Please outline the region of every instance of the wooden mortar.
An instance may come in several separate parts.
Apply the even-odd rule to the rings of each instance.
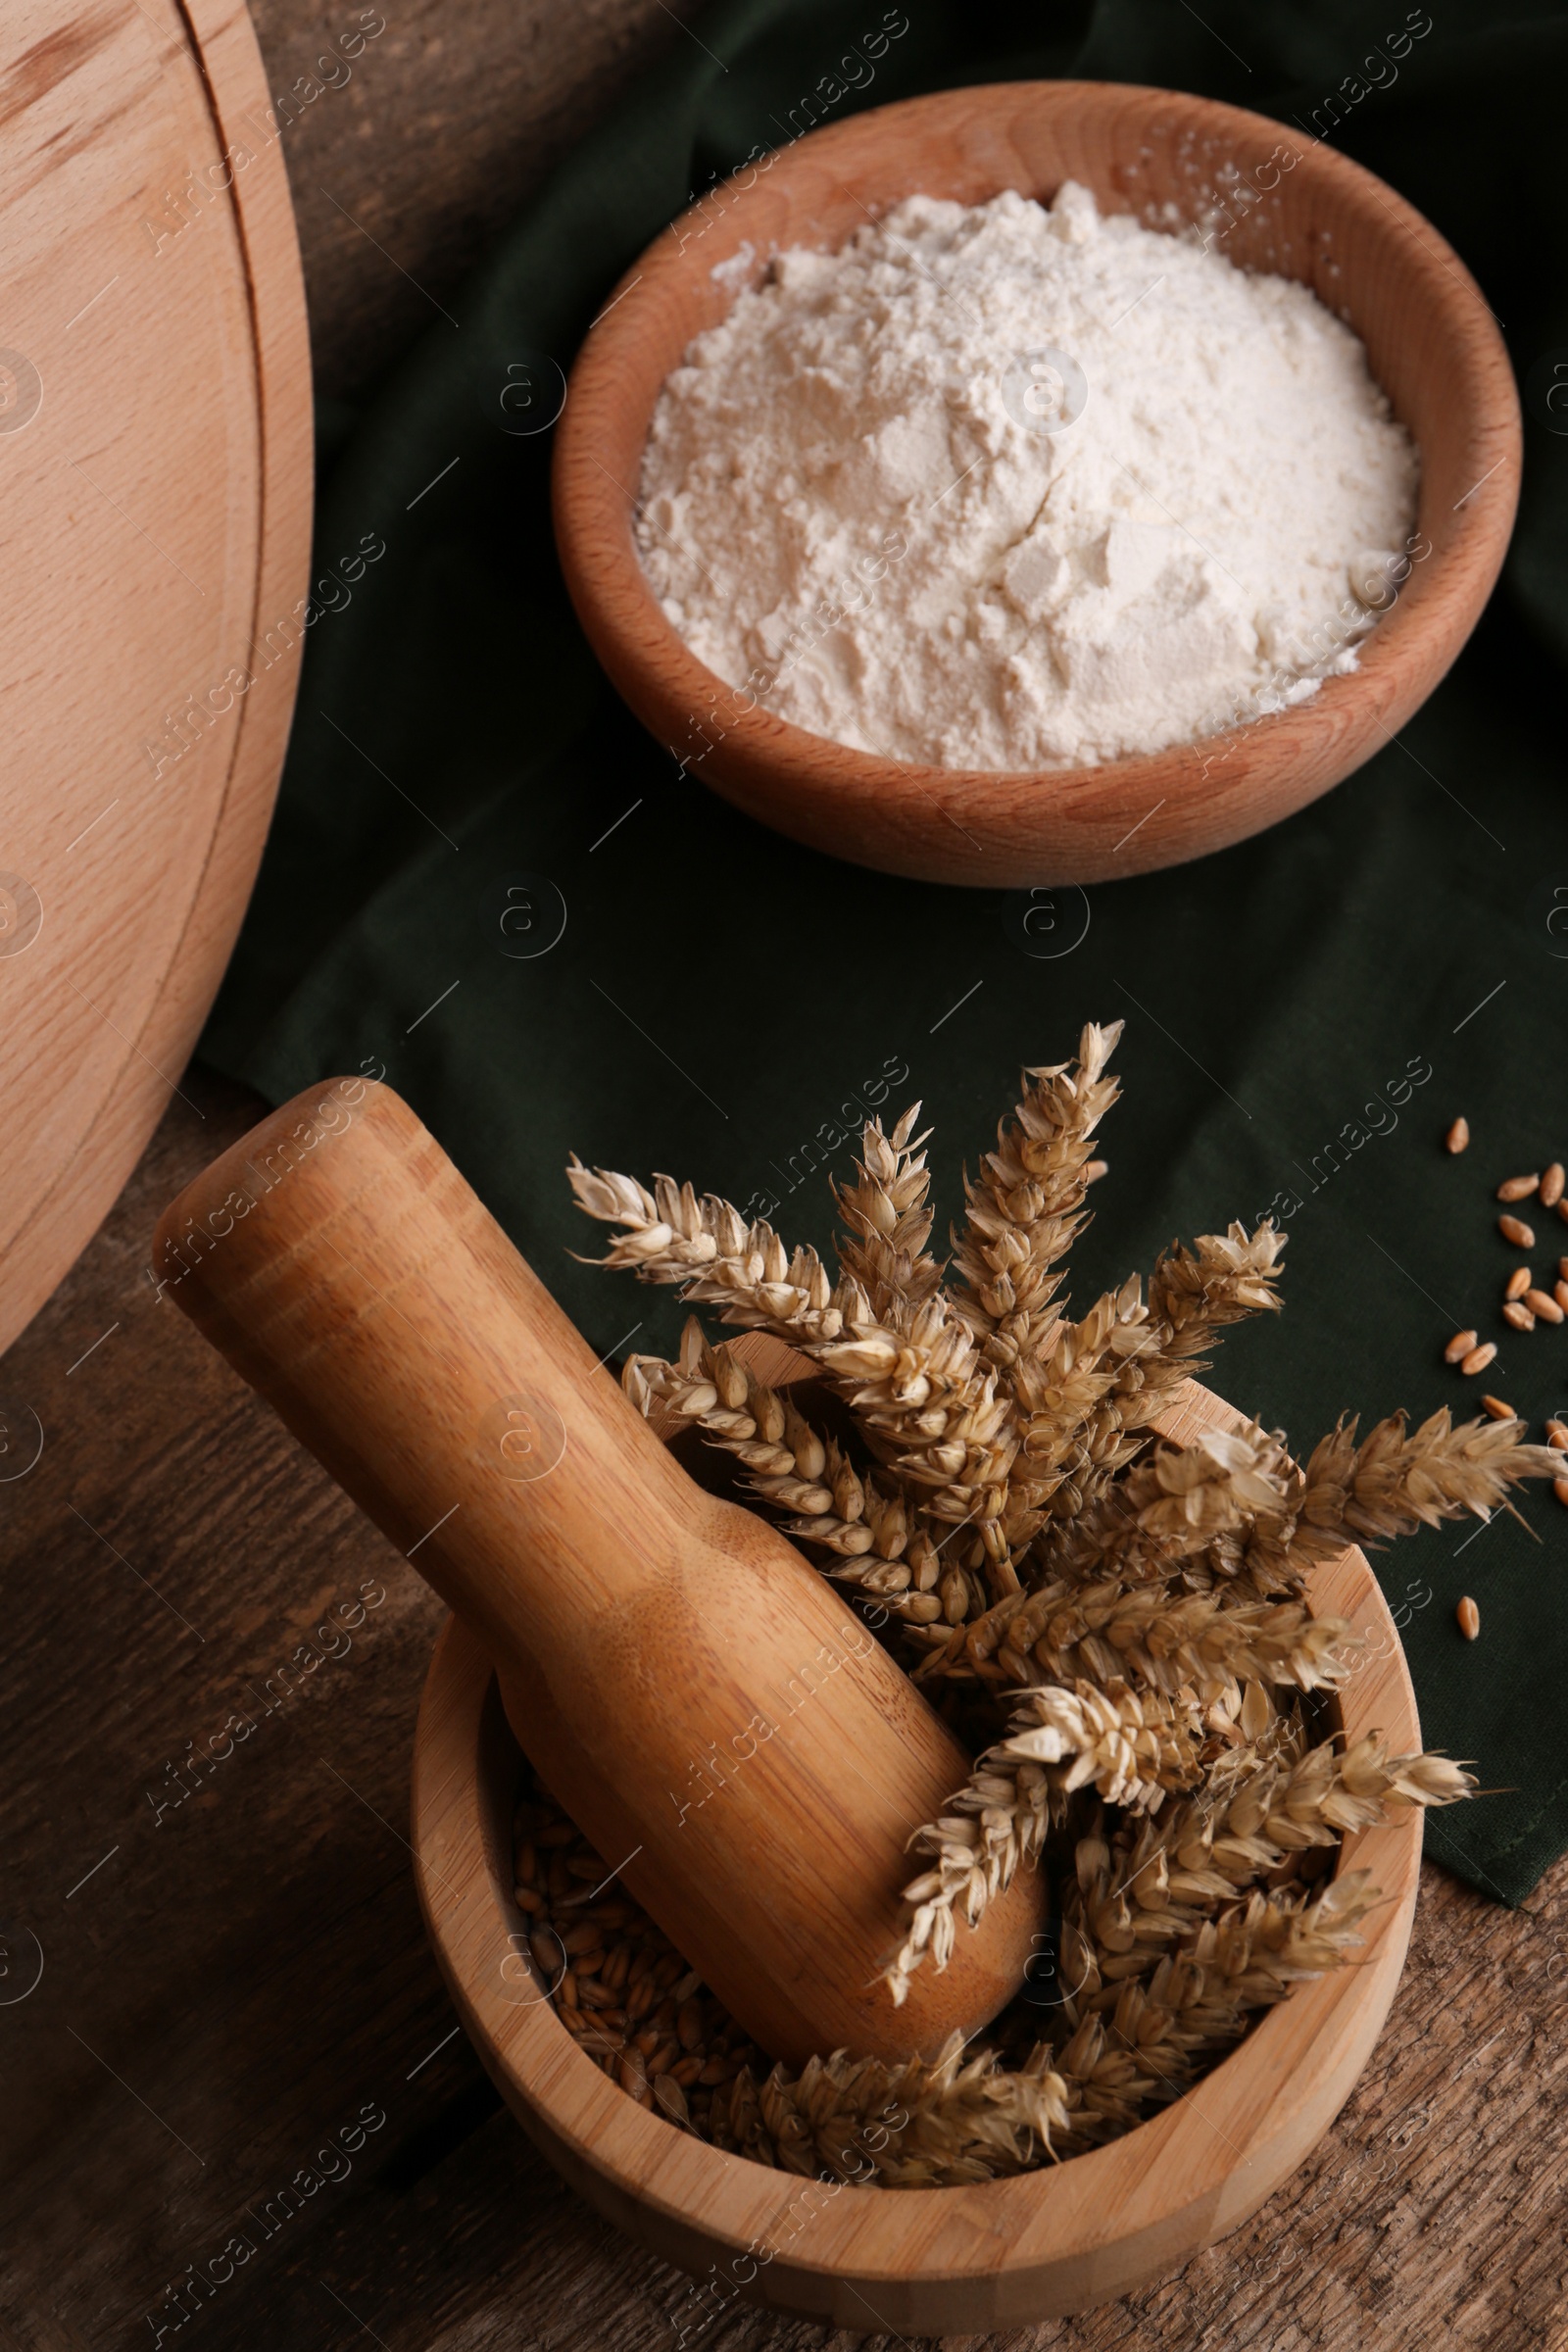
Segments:
[[[521,1768],[483,1650],[466,1625],[453,1621],[435,1646],[415,1741],[413,1845],[426,1927],[467,2036],[520,2123],[568,2181],[617,2228],[695,2278],[673,2314],[671,2342],[710,2346],[738,2299],[887,2341],[1003,2330],[1084,2310],[1138,2290],[1245,2223],[1307,2158],[1350,2093],[1384,2023],[1399,1978],[1418,1891],[1423,1816],[1411,1807],[1344,1839],[1336,1875],[1366,1869],[1386,1899],[1366,1919],[1352,1963],[1297,1987],[1191,2090],[1107,2145],[1019,2176],[956,2187],[906,2189],[813,2181],[723,2152],[640,2106],[572,2040],[528,1954],[528,1918],[514,1901],[513,1818]],[[1307,1596],[1314,1611],[1345,1617],[1368,1646],[1337,1703],[1348,1743],[1376,1729],[1397,1753],[1422,1746],[1412,1688],[1393,1619],[1363,1553],[1353,1546],[1310,1572]],[[1245,1417],[1194,1383],[1176,1390],[1155,1426],[1181,1444],[1205,1427],[1239,1429]],[[734,1345],[752,1372],[777,1390],[810,1379],[815,1369],[766,1336],[743,1333]],[[1222,2297],[1236,2284],[1235,2270],[1209,2282]]]
[[[970,1759],[838,1592],[768,1523],[697,1488],[660,1444],[426,1130],[393,1091],[356,1079],[320,1085],[275,1112],[187,1187],[160,1223],[154,1256],[164,1287],[479,1636],[494,1661],[508,1722],[544,1780],[635,1896],[764,2050],[793,2064],[838,2047],[892,2058],[934,2053],[956,2027],[969,2035],[998,2012],[1019,1984],[1043,1914],[1043,1882],[1026,1873],[963,1935],[946,1972],[922,1967],[899,2010],[878,1976],[903,1932],[907,1838],[966,1780]]]

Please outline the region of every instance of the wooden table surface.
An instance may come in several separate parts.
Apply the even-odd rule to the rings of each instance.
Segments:
[[[417,333],[451,316],[463,278],[583,133],[669,46],[694,39],[703,0],[253,0],[252,11],[293,196],[304,268],[318,390],[330,397],[352,394]]]
[[[9,2157],[0,2193],[0,2345],[41,2352],[146,2345],[455,2352],[794,2352],[857,2340],[742,2306],[693,2330],[688,2281],[634,2249],[564,2187],[502,2109],[458,2027],[421,1934],[405,1839],[414,1719],[440,1606],[145,1277],[159,1208],[262,1108],[242,1092],[193,1068],[107,1227],[0,1367],[0,2046]],[[1242,2232],[1139,2298],[986,2344],[1153,2352],[1567,2345],[1568,1864],[1513,1915],[1428,1868],[1405,1982],[1363,2084],[1307,2169]],[[358,54],[350,80],[320,90],[286,134],[322,389],[351,389],[423,320],[550,165],[664,40],[683,37],[662,0],[416,0]],[[340,24],[309,0],[257,0],[256,18],[273,92],[285,91]],[[346,1653],[311,1642],[328,1607],[359,1595],[366,1615]],[[240,2227],[258,2249],[240,2265],[222,2251]]]
[[[502,2109],[460,2031],[421,1934],[405,1841],[414,1717],[440,1605],[146,1278],[149,1236],[161,1205],[260,1111],[253,1097],[193,1068],[115,1213],[49,1305],[0,1364],[7,1448],[0,1456],[4,1914],[0,2028],[10,2157],[0,2206],[0,2343],[36,2352],[147,2345],[452,2352],[674,2352],[691,2310],[686,2279],[637,2251],[563,2186]],[[1355,2096],[1308,2167],[1242,2232],[1150,2292],[1080,2319],[984,2339],[988,2346],[1188,2351],[1567,2345],[1568,1865],[1516,1914],[1427,1869],[1409,1965],[1389,2027]],[[794,2352],[856,2339],[738,2305],[684,2340],[712,2352]],[[311,1635],[333,1603],[357,1595],[367,1611],[347,1652],[311,1662]],[[172,2292],[213,2257],[220,2277],[184,2323]],[[239,2266],[222,2251],[239,2226],[258,2249]]]

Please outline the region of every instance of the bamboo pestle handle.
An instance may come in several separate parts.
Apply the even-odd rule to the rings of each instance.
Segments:
[[[161,1221],[154,1249],[160,1283],[490,1647],[511,1727],[547,1785],[648,1911],[764,2050],[791,2063],[839,2047],[899,2059],[984,2025],[1021,1982],[1043,1904],[1037,1880],[1019,1879],[959,1940],[945,1973],[925,1962],[898,2010],[877,1974],[902,1933],[906,1839],[965,1780],[969,1758],[829,1583],[755,1514],[701,1491],[673,1460],[411,1109],[387,1087],[353,1078],[316,1087],[276,1111],[185,1189]]]

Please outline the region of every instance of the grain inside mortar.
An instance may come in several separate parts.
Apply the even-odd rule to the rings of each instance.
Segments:
[[[623,1891],[603,1892],[610,1868],[526,1764],[514,1815],[514,1897],[527,1922],[530,1955],[556,2014],[587,2056],[624,2094],[721,2150],[808,2176],[818,2171],[822,2155],[767,2094],[773,2062],[731,2017],[639,1904]],[[1051,2011],[1022,1996],[1011,2003],[980,2039],[1008,2065],[1022,2067],[1041,2040]],[[840,2177],[872,2179],[876,2168],[867,2160],[877,2141],[877,2101],[848,2119]],[[1332,1856],[1304,1857],[1311,1876],[1331,1866]],[[886,2121],[908,2118],[898,2099],[887,2099]]]
[[[558,2016],[594,2062],[630,2096],[722,2147],[735,2144],[727,2117],[734,2083],[744,2068],[765,2074],[768,2063],[640,1906],[621,1890],[601,1891],[611,1870],[527,1767],[514,1819],[514,1898],[527,1920],[531,1955]]]
[[[624,2094],[717,2148],[810,2177],[818,2171],[825,2151],[790,2115],[794,2100],[769,2097],[773,2062],[742,2029],[638,1903],[622,1890],[605,1891],[610,1867],[525,1763],[513,1823],[514,1899],[527,1924],[531,1960],[555,2012],[583,2052]],[[1042,2050],[1062,2008],[1057,1981],[1048,1960],[1033,1986],[1025,1986],[973,2046],[997,2054],[1004,2068],[1023,2069]],[[843,2148],[832,2150],[831,2169],[841,2178],[876,2179],[879,2124],[908,2123],[908,2109],[894,2095],[844,2118]],[[1264,1877],[1270,1890],[1324,1882],[1334,1870],[1339,1847],[1331,1844],[1290,1854]],[[1112,2049],[1105,2069],[1107,2112],[1114,2112],[1117,2061]],[[1043,2142],[1026,2156],[1025,2170],[1052,2160]],[[780,2083],[797,2081],[778,2070]]]

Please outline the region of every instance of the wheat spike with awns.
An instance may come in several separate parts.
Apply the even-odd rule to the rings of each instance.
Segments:
[[[1454,1802],[1475,1785],[1453,1762],[1323,1736],[1320,1706],[1355,1664],[1348,1626],[1308,1607],[1308,1572],[1344,1549],[1502,1504],[1512,1484],[1559,1466],[1515,1421],[1386,1418],[1363,1441],[1345,1419],[1299,1462],[1279,1432],[1204,1430],[1183,1445],[1153,1429],[1228,1324],[1277,1307],[1282,1236],[1269,1222],[1179,1244],[1074,1317],[1064,1288],[1069,1249],[1083,1228],[1096,1131],[1119,1093],[1107,1066],[1122,1027],[1086,1026],[1075,1062],[1036,1068],[973,1179],[946,1264],[932,1254],[928,1166],[915,1104],[890,1128],[868,1121],[854,1181],[838,1188],[837,1273],[718,1197],[570,1163],[577,1204],[617,1231],[602,1263],[667,1286],[728,1326],[769,1332],[808,1357],[842,1409],[828,1433],[689,1319],[676,1361],[633,1355],[623,1385],[644,1412],[658,1400],[735,1460],[744,1485],[861,1608],[978,1754],[970,1780],[910,1841],[922,1867],[906,1887],[907,1928],[885,1972],[895,2003],[917,1968],[940,1968],[1015,1871],[1053,1867],[1064,1893],[1055,2006],[1013,2003],[976,2048],[898,2069],[833,2052],[791,2075],[742,2070],[706,2126],[714,2142],[787,2169],[912,2186],[961,2182],[1024,2169],[1109,2139],[1184,2090],[1296,1983],[1343,1964],[1377,1894],[1362,1873],[1328,1876],[1339,1838],[1397,1807]]]

